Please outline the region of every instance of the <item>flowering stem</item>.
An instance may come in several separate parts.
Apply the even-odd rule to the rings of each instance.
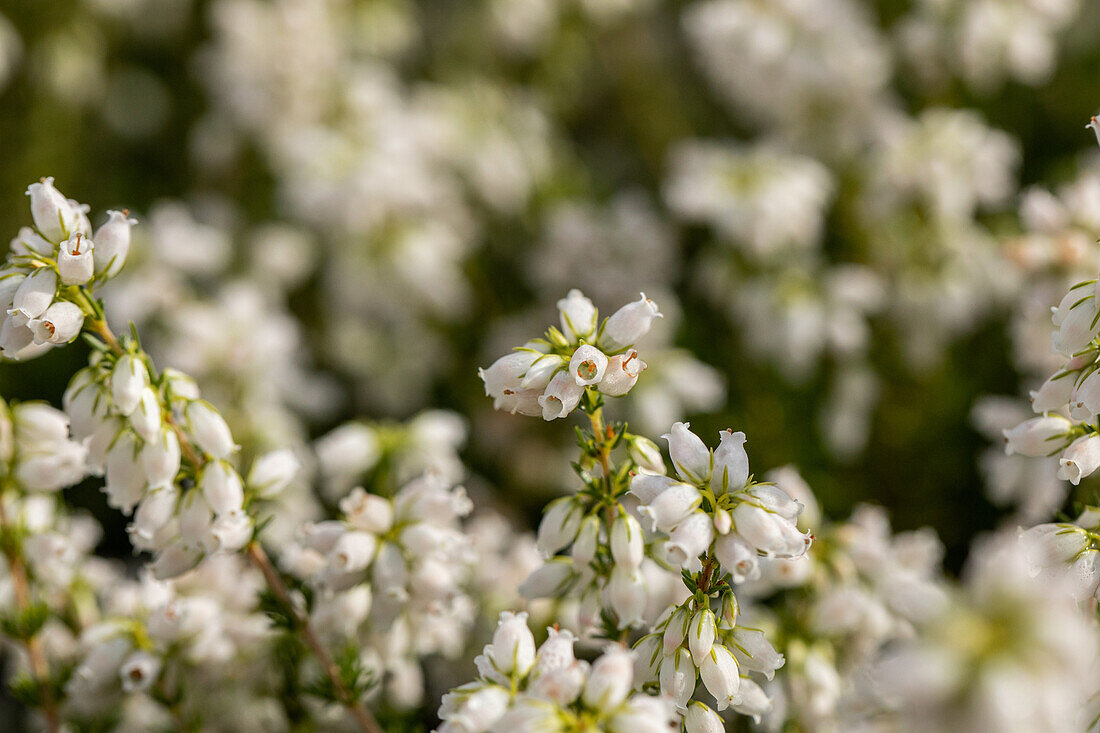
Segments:
[[[22,640],[28,655],[35,680],[41,696],[42,707],[49,733],[57,733],[60,729],[60,718],[51,688],[48,662],[36,636],[32,635]],[[8,563],[18,611],[22,614],[27,612],[31,606],[29,584],[25,565],[20,551],[10,544],[6,542],[2,544],[5,557]],[[5,535],[13,536],[2,500],[0,500],[0,527]]]
[[[338,667],[312,630],[307,619],[301,614],[291,600],[287,588],[259,543],[254,540],[245,548],[246,555],[260,571],[272,592],[292,612],[297,629],[333,684],[334,689],[341,702],[353,715],[361,729],[367,733],[382,733],[381,729],[370,713],[354,699],[341,678]],[[96,335],[109,348],[118,355],[124,353],[121,345],[104,318],[101,317],[94,305],[85,295],[85,308],[89,309],[90,318],[86,322],[85,327]],[[203,462],[199,453],[169,411],[164,420],[178,435],[182,455],[198,469]]]
[[[381,728],[368,711],[354,699],[342,680],[339,670],[332,658],[311,629],[308,619],[304,617],[293,603],[286,587],[270,560],[258,542],[252,541],[246,548],[246,554],[263,575],[269,587],[281,603],[289,609],[303,638],[329,678],[337,695],[346,708],[351,712],[362,730],[368,733],[382,733]]]

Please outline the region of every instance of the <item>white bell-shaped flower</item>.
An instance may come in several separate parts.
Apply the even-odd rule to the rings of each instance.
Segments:
[[[61,243],[58,254],[57,263],[61,281],[64,285],[84,285],[92,279],[94,272],[94,266],[93,253],[94,245],[92,241],[79,232],[74,232],[68,239]]]
[[[728,649],[721,645],[715,644],[699,666],[700,676],[706,689],[715,698],[719,712],[742,701],[739,692],[741,679],[736,661]]]
[[[95,246],[93,253],[95,274],[105,279],[116,276],[127,260],[131,241],[131,228],[137,223],[136,219],[130,218],[127,210],[121,211],[108,211],[108,220],[96,230],[94,238]]]
[[[597,310],[592,302],[579,289],[573,289],[568,292],[567,297],[556,302],[559,311],[562,331],[568,341],[574,342],[580,338],[592,335],[596,328]]]
[[[639,300],[622,307],[608,318],[601,331],[599,339],[600,345],[607,350],[616,351],[634,344],[648,333],[655,318],[662,317],[655,302],[649,299],[642,293]]]
[[[31,214],[36,227],[43,237],[54,243],[62,242],[71,232],[76,230],[78,211],[54,185],[53,177],[46,177],[28,187],[27,194],[31,199]]]
[[[688,423],[675,422],[667,435],[661,436],[668,442],[671,459],[680,477],[686,481],[697,484],[701,484],[709,480],[711,476],[712,459],[711,452],[700,438],[690,431]]]

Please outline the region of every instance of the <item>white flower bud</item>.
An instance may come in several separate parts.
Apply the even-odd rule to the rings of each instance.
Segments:
[[[1067,404],[1074,393],[1074,376],[1068,373],[1059,375],[1057,379],[1051,377],[1038,389],[1030,392],[1033,410],[1037,413],[1059,410]],[[1100,373],[1095,373],[1084,381],[1088,382],[1092,377]],[[1076,390],[1079,394],[1081,389]]]
[[[538,399],[538,403],[542,410],[543,419],[548,421],[567,416],[578,406],[585,387],[577,384],[574,378],[567,372],[561,371],[556,374]]]
[[[35,491],[55,491],[76,484],[86,476],[85,468],[88,450],[80,444],[66,441],[53,446],[46,452],[33,453],[27,456],[21,456],[14,469],[14,478],[24,489]]]
[[[371,581],[377,589],[380,596],[384,595],[391,598],[403,598],[408,596],[405,587],[408,577],[408,568],[400,549],[396,544],[389,542],[384,542],[378,552],[371,570]]]
[[[10,247],[12,252],[18,254],[36,254],[48,257],[54,255],[55,244],[48,241],[30,227],[25,226],[20,228],[16,237],[11,242]]]
[[[31,320],[41,317],[53,302],[55,297],[58,283],[55,271],[47,267],[40,267],[23,279],[13,296],[12,308],[8,310],[8,315],[16,317],[15,325],[24,325]]]
[[[142,390],[138,406],[130,415],[130,423],[133,430],[145,441],[152,441],[158,439],[162,424],[162,414],[159,396],[151,387],[147,387]]]
[[[1057,475],[1059,479],[1068,480],[1074,485],[1078,485],[1082,479],[1100,468],[1100,436],[1094,433],[1080,437],[1064,450],[1059,460],[1060,467]]]
[[[120,211],[108,211],[108,220],[96,230],[94,238],[95,242],[94,257],[95,274],[103,278],[111,278],[118,274],[125,263],[129,252],[131,240],[131,227],[137,223],[136,219],[129,218],[129,210]]]
[[[200,547],[177,543],[160,552],[151,567],[154,578],[158,580],[165,580],[174,578],[195,567],[202,558],[203,553]]]
[[[567,630],[548,627],[548,639],[539,647],[534,667],[532,671],[532,677],[536,678],[552,671],[569,668],[575,664],[574,646],[575,640],[573,633]]]
[[[101,397],[98,383],[94,382],[94,372],[89,368],[84,368],[77,372],[71,380],[62,398],[62,404],[71,421],[71,431],[74,438],[80,440],[89,437],[106,414],[106,399]]]
[[[551,669],[543,673],[539,672],[537,662],[525,694],[550,701],[561,706],[570,706],[580,695],[586,683],[587,663],[574,661],[567,666]],[[551,633],[561,633],[551,629]]]
[[[16,405],[12,410],[15,438],[20,445],[29,450],[36,450],[42,448],[38,444],[48,444],[67,440],[69,436],[69,419],[66,414],[43,402],[24,402]]]
[[[714,518],[714,526],[716,531],[721,535],[727,535],[732,529],[732,517],[726,509],[721,508],[715,511]]]
[[[378,545],[377,539],[371,533],[360,531],[351,531],[345,533],[338,538],[329,557],[339,572],[356,572],[364,569],[371,563]]]
[[[12,308],[14,296],[26,278],[26,274],[20,270],[0,269],[0,317],[5,316],[10,308]]]
[[[181,450],[178,438],[174,430],[169,427],[162,427],[152,440],[147,440],[141,451],[141,464],[150,487],[161,487],[173,484],[181,466]]]
[[[612,557],[617,565],[635,569],[639,568],[644,558],[644,539],[642,527],[634,517],[628,514],[621,514],[612,525],[610,542]]]
[[[740,687],[741,702],[732,706],[736,712],[753,718],[755,724],[759,724],[763,717],[771,711],[773,706],[772,702],[765,691],[750,677],[742,677]]]
[[[1027,561],[1031,567],[1033,575],[1045,567],[1067,565],[1090,545],[1090,540],[1085,530],[1072,524],[1064,523],[1049,523],[1035,526],[1020,534],[1020,541],[1025,550]]]
[[[654,319],[661,316],[655,302],[649,299],[642,293],[640,299],[624,306],[608,318],[600,334],[599,342],[606,350],[615,351],[625,348],[634,344],[648,333]]]
[[[232,511],[239,510],[243,507],[244,498],[242,481],[239,475],[228,462],[221,460],[209,462],[203,469],[198,484],[203,496],[214,513],[219,516]]]
[[[1081,382],[1073,391],[1070,397],[1054,407],[1045,408],[1053,411],[1061,408],[1069,401],[1071,405],[1071,412],[1076,419],[1089,420],[1100,412],[1100,371],[1094,371]],[[1058,381],[1073,383],[1072,375],[1067,375]]]
[[[644,577],[638,569],[617,564],[611,573],[605,592],[605,599],[610,610],[614,612],[618,620],[619,629],[643,625],[647,601],[647,591]]]
[[[766,555],[777,557],[797,557],[805,553],[811,541],[810,536],[802,534],[792,522],[777,514],[743,501],[733,509],[733,518],[736,530],[747,542]]]
[[[113,446],[109,450],[106,461],[106,483],[104,490],[108,498],[108,504],[128,515],[132,512],[133,508],[142,497],[146,483],[146,476],[138,459],[139,453],[135,436],[127,430],[118,435]]]
[[[649,696],[644,694],[635,694],[614,715],[606,724],[607,733],[666,733],[675,727],[678,716],[671,700]]]
[[[553,559],[531,573],[519,588],[520,597],[531,599],[555,597],[560,595],[570,586],[577,576],[573,563],[569,558],[561,557]]]
[[[757,500],[758,504],[769,511],[773,512],[784,518],[794,522],[800,514],[803,508],[801,503],[791,498],[787,493],[777,486],[764,484],[757,484],[745,491],[745,495],[750,496]]]
[[[112,372],[111,381],[112,400],[118,412],[125,416],[130,416],[137,407],[141,400],[143,392],[149,385],[149,376],[144,361],[136,355],[127,354],[119,358]]]
[[[740,583],[750,580],[755,580],[759,578],[761,573],[756,549],[750,545],[739,534],[731,533],[718,538],[715,544],[715,555],[724,570],[731,574],[734,583]]]
[[[138,505],[133,521],[128,528],[132,540],[139,549],[158,549],[153,547],[152,543],[159,530],[167,524],[174,516],[178,499],[178,492],[175,486],[171,485],[157,487],[147,493]]]
[[[545,354],[538,357],[525,372],[519,383],[519,391],[536,390],[540,392],[545,389],[555,374],[566,365],[565,359],[558,354]]]
[[[662,636],[663,655],[668,656],[673,654],[676,649],[680,647],[686,637],[691,618],[687,610],[683,607],[679,607],[670,615]]]
[[[701,495],[695,487],[685,483],[673,483],[664,491],[647,504],[639,507],[638,511],[641,516],[649,520],[651,530],[659,530],[663,532],[671,532],[675,526],[685,519],[699,507],[702,499]]]
[[[621,705],[631,691],[633,679],[633,658],[631,653],[617,646],[611,646],[594,662],[582,695],[582,699],[586,706],[606,712],[610,712]]]
[[[674,528],[665,547],[668,560],[671,564],[687,567],[707,550],[714,538],[713,522],[708,514],[701,511],[692,513]]]
[[[662,436],[668,442],[670,455],[675,468],[682,479],[691,483],[700,484],[705,482],[711,477],[712,458],[711,453],[701,439],[689,430],[690,424],[682,422],[675,422],[669,433]]]
[[[543,354],[537,351],[526,349],[522,349],[498,358],[489,368],[479,369],[479,376],[484,383],[486,395],[494,398],[494,409],[512,409],[507,404],[508,396],[521,390],[521,381],[528,370]]]
[[[254,461],[248,475],[247,484],[260,498],[269,498],[278,494],[295,478],[302,465],[292,450],[282,449],[269,452]]]
[[[297,533],[302,543],[308,548],[326,554],[332,550],[340,536],[348,530],[343,522],[331,520],[317,522],[308,522],[300,526]]]
[[[635,683],[639,686],[656,679],[662,658],[661,649],[661,635],[654,633],[650,633],[641,639],[634,648],[635,657],[634,672]]]
[[[253,522],[244,510],[235,510],[223,514],[216,517],[209,530],[210,535],[216,542],[216,549],[225,552],[234,552],[243,548],[252,539]]]
[[[640,504],[648,504],[670,487],[681,482],[663,475],[647,474],[640,473],[633,476],[631,480],[629,492],[638,498]]]
[[[681,647],[673,654],[665,657],[660,666],[659,679],[662,694],[668,696],[673,699],[679,708],[685,707],[694,693],[696,685],[696,668],[687,649]]]
[[[1067,356],[1071,356],[1085,348],[1096,335],[1100,322],[1096,322],[1097,312],[1096,299],[1091,295],[1082,302],[1077,303],[1066,313],[1057,330],[1052,333],[1052,344],[1055,350]]]
[[[568,341],[575,342],[578,338],[591,335],[596,330],[597,311],[594,305],[580,290],[573,289],[568,292],[567,297],[557,302],[557,307],[560,313],[562,331]]]
[[[34,345],[34,334],[28,326],[19,324],[17,316],[9,316],[0,321],[0,355],[16,361],[32,358],[35,354],[31,353],[35,349],[47,349],[50,347]]]
[[[1082,603],[1095,596],[1100,583],[1100,552],[1092,549],[1084,552],[1074,560],[1068,572],[1069,584],[1074,600],[1078,603]]]
[[[646,363],[640,359],[636,350],[631,349],[623,353],[609,357],[607,366],[603,377],[597,386],[600,392],[609,396],[622,396],[629,392],[637,382],[639,376],[647,367]]]
[[[702,666],[703,659],[709,654],[713,646],[717,629],[715,615],[710,609],[703,609],[692,617],[688,630],[687,638],[689,651],[696,666]]]
[[[165,387],[165,392],[174,400],[178,399],[187,400],[197,400],[200,396],[200,392],[196,382],[190,376],[168,366],[162,373],[162,381]]]
[[[586,566],[594,559],[597,550],[600,530],[600,521],[597,515],[589,515],[582,523],[574,542],[571,554],[574,564],[578,567],[582,568]]]
[[[472,683],[461,687],[443,696],[439,715],[446,723],[439,729],[440,733],[465,733],[469,731],[488,731],[507,712],[511,699],[509,693],[503,688],[496,685],[487,685],[480,683]]]
[[[537,538],[537,546],[545,557],[550,557],[573,541],[576,537],[584,517],[583,507],[571,497],[564,497],[550,503],[547,507],[538,529]]]
[[[719,711],[724,710],[732,704],[738,704],[742,701],[739,693],[740,681],[738,666],[736,661],[728,649],[721,645],[714,645],[699,667],[699,673],[705,687],[715,699]]]
[[[209,549],[210,539],[209,533],[215,517],[208,504],[199,491],[192,490],[184,496],[180,505],[179,518],[179,524],[180,536],[185,544]]]
[[[122,422],[118,417],[107,417],[100,422],[91,436],[86,442],[88,450],[88,463],[90,470],[101,475],[105,469],[108,452],[114,444],[116,439],[124,429]]]
[[[716,496],[729,492],[736,492],[745,486],[749,478],[749,461],[744,446],[746,439],[745,434],[739,431],[725,430],[719,433],[720,442],[713,455],[713,469],[710,485]]]
[[[584,386],[598,384],[603,378],[608,365],[608,357],[595,347],[590,345],[582,345],[576,349],[569,363],[569,370],[577,385]]]
[[[218,459],[225,459],[239,448],[234,442],[229,428],[224,419],[213,406],[202,400],[196,400],[188,403],[185,414],[188,425],[188,430],[198,447],[211,456]]]
[[[683,720],[685,733],[724,733],[725,727],[719,715],[701,702],[693,701],[689,706]]]
[[[79,307],[72,303],[65,301],[60,301],[52,304],[40,318],[30,320],[28,326],[32,332],[35,344],[64,344],[73,340],[81,331],[84,321],[84,313]]]
[[[1063,448],[1068,441],[1068,434],[1073,425],[1061,416],[1049,415],[1027,420],[1013,428],[1004,430],[1006,454],[1011,455],[1016,453],[1027,456],[1038,457],[1049,455]]]
[[[536,653],[534,638],[527,626],[527,612],[514,613],[506,611],[501,613],[497,629],[494,633],[491,645],[485,650],[497,670],[505,675],[525,676],[534,664]]]
[[[94,270],[93,251],[94,243],[79,232],[75,232],[66,241],[62,242],[59,250],[57,263],[61,281],[65,285],[84,285],[92,279]]]
[[[54,243],[62,242],[76,228],[78,211],[54,186],[52,177],[47,177],[29,186],[26,193],[31,199],[31,213],[36,227],[43,237]]]
[[[738,627],[733,630],[732,652],[741,667],[747,670],[764,674],[768,680],[772,680],[776,671],[784,665],[785,661],[783,655],[778,653],[765,637],[763,631],[744,627]]]
[[[657,475],[665,475],[666,469],[660,449],[653,441],[642,436],[630,436],[627,440],[629,456],[640,472]],[[633,491],[633,481],[631,490]]]
[[[346,519],[351,526],[377,534],[385,533],[393,526],[394,518],[394,512],[392,504],[384,498],[376,495],[368,494],[362,487],[357,487],[346,497],[340,501],[339,506]]]
[[[144,691],[151,687],[160,673],[161,665],[160,659],[144,651],[137,651],[129,656],[123,663],[119,671],[123,690],[128,693]]]

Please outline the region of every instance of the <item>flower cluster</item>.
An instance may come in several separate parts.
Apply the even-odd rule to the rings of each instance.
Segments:
[[[812,535],[799,531],[796,520],[803,506],[774,485],[753,482],[744,445],[745,433],[728,430],[720,432],[720,445],[713,451],[682,422],[677,422],[665,436],[677,476],[638,473],[631,482],[630,491],[642,502],[638,512],[649,522],[650,529],[666,534],[665,557],[670,564],[694,571],[701,567],[700,557],[711,550],[724,570],[738,583],[758,576],[758,556],[792,558],[804,555],[812,541]]]
[[[705,726],[695,727],[691,717],[717,719],[717,714],[699,701],[688,707],[700,680],[707,693],[713,698],[718,711],[731,708],[758,721],[772,708],[771,700],[750,673],[759,673],[771,681],[776,670],[784,665],[784,659],[765,637],[762,630],[738,625],[738,605],[732,590],[719,584],[720,598],[715,609],[709,594],[700,591],[685,603],[669,610],[665,618],[637,644],[638,663],[648,669],[648,678],[658,680],[661,693],[672,698],[680,709],[689,711],[687,730],[691,733],[708,730]],[[691,708],[700,708],[693,716]]]
[[[315,589],[310,615],[323,636],[344,643],[351,639],[376,668],[391,673],[393,698],[409,706],[418,702],[423,693],[418,659],[437,652],[452,657],[460,653],[476,610],[466,590],[477,557],[459,523],[473,508],[463,488],[454,486],[436,474],[428,473],[406,484],[389,499],[357,487],[340,501],[341,519],[307,523],[299,528],[297,543],[285,549],[281,562],[286,570]]]
[[[1084,730],[1094,725],[1088,697],[1095,692],[1093,671],[1100,638],[1094,620],[1083,614],[1054,577],[1043,582],[1029,576],[1023,548],[1013,537],[1001,536],[976,545],[968,562],[965,585],[958,595],[923,627],[921,633],[888,648],[862,681],[869,699],[876,700],[884,725],[916,732],[971,729],[1019,732]]]
[[[600,323],[595,304],[575,288],[557,304],[562,328],[551,326],[543,338],[533,340],[479,372],[488,396],[493,397],[495,409],[534,416],[540,415],[547,421],[567,416],[579,405],[586,388],[592,387],[607,396],[622,396],[632,389],[646,365],[632,346],[648,332],[654,319],[660,316],[656,304],[642,295],[640,299],[623,307]]]
[[[1031,394],[1033,410],[1041,415],[1004,431],[1006,453],[1037,457],[1060,453],[1058,477],[1075,485],[1100,468],[1100,429],[1097,425],[1097,416],[1100,411],[1100,344],[1096,341],[1100,330],[1100,308],[1097,304],[1098,280],[1092,279],[1078,283],[1069,289],[1052,313],[1053,332],[1052,341],[1054,348],[1065,360],[1063,367]]]
[[[547,639],[538,649],[527,625],[527,614],[503,612],[492,641],[475,660],[480,679],[455,689],[444,696],[439,715],[443,722],[436,733],[468,733],[547,730],[589,730],[613,733],[666,733],[679,719],[670,700],[631,692],[636,684],[633,655],[616,645],[609,646],[592,664],[574,658],[574,638],[572,632],[550,628]]]
[[[93,288],[117,274],[126,260],[130,245],[130,228],[135,222],[126,212],[110,211],[108,220],[93,233],[88,217],[89,207],[67,198],[54,186],[52,178],[44,178],[28,187],[34,227],[22,227],[11,245],[7,260],[0,269],[0,355],[17,361],[34,358],[54,346],[68,343],[78,336],[84,323],[86,298],[79,288]]]
[[[203,399],[193,379],[171,368],[159,373],[134,339],[127,339],[119,354],[107,347],[93,351],[90,364],[75,375],[64,395],[64,406],[72,421],[73,436],[87,444],[89,470],[106,476],[105,490],[110,505],[135,518],[128,528],[135,549],[157,552],[154,571],[158,578],[173,577],[196,565],[204,555],[241,549],[253,536],[253,519],[245,512],[246,483],[229,461],[239,448],[218,410]],[[273,497],[291,481],[299,466],[291,453],[277,451],[256,460],[246,482],[249,496]]]

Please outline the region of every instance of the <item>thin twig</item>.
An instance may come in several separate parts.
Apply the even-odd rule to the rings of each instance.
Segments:
[[[313,632],[307,619],[299,611],[290,598],[288,590],[259,543],[253,540],[245,549],[248,556],[264,576],[267,583],[279,601],[287,607],[293,615],[299,630],[305,641],[331,681],[338,697],[353,715],[361,728],[368,733],[382,733],[381,728],[368,711],[354,699],[341,678],[339,669],[327,651]]]

